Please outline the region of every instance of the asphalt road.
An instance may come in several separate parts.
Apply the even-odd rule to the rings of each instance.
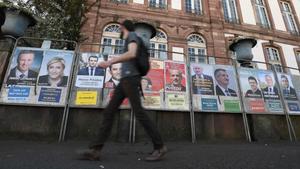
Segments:
[[[149,162],[143,161],[143,157],[147,156],[151,149],[151,145],[142,143],[135,144],[115,143],[108,143],[102,152],[102,161],[84,161],[78,160],[75,153],[76,149],[85,147],[88,142],[80,142],[50,143],[34,141],[1,140],[0,143],[0,169],[300,169],[300,143],[281,142],[281,143],[216,143],[201,143],[193,144],[184,142],[178,143],[173,142],[167,144],[169,151],[164,160],[159,162]]]

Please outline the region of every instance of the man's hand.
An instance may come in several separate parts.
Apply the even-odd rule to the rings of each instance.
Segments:
[[[99,63],[98,66],[103,68],[107,68],[107,67],[111,66],[111,62],[109,61],[103,61]]]

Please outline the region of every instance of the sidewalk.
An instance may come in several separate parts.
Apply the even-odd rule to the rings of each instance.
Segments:
[[[185,142],[177,143],[167,143],[170,152],[166,155],[165,160],[158,162],[146,162],[142,160],[151,150],[151,145],[139,143],[134,145],[121,143],[108,143],[104,149],[102,161],[84,161],[76,160],[75,150],[79,148],[84,148],[88,142],[78,142],[70,141],[63,143],[52,143],[28,141],[0,141],[0,169],[300,169],[300,143],[283,142],[270,144],[262,143],[202,143],[194,144]]]

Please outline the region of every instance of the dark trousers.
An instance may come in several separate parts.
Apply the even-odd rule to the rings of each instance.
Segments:
[[[110,135],[115,115],[118,111],[119,106],[120,106],[125,98],[128,97],[132,108],[135,115],[142,125],[147,133],[151,138],[155,149],[159,149],[163,146],[163,142],[161,137],[157,129],[152,122],[141,105],[140,90],[139,90],[141,78],[140,76],[135,76],[131,77],[122,78],[119,84],[116,88],[114,92],[113,96],[105,110],[103,112],[103,120],[99,131],[97,140],[90,144],[90,148],[102,148],[102,147],[109,136]]]

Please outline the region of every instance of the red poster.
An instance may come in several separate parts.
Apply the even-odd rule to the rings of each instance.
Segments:
[[[265,104],[263,99],[257,99],[253,100],[249,100],[248,102],[249,110],[252,112],[257,113],[266,112],[265,108]]]
[[[164,76],[163,61],[155,60],[151,60],[151,68],[147,75],[144,77],[142,77],[142,82],[141,80],[143,91],[148,92],[158,92],[163,90],[164,84]]]
[[[187,91],[186,86],[186,68],[184,63],[181,63],[169,61],[165,61],[165,89],[166,91],[185,92]]]

